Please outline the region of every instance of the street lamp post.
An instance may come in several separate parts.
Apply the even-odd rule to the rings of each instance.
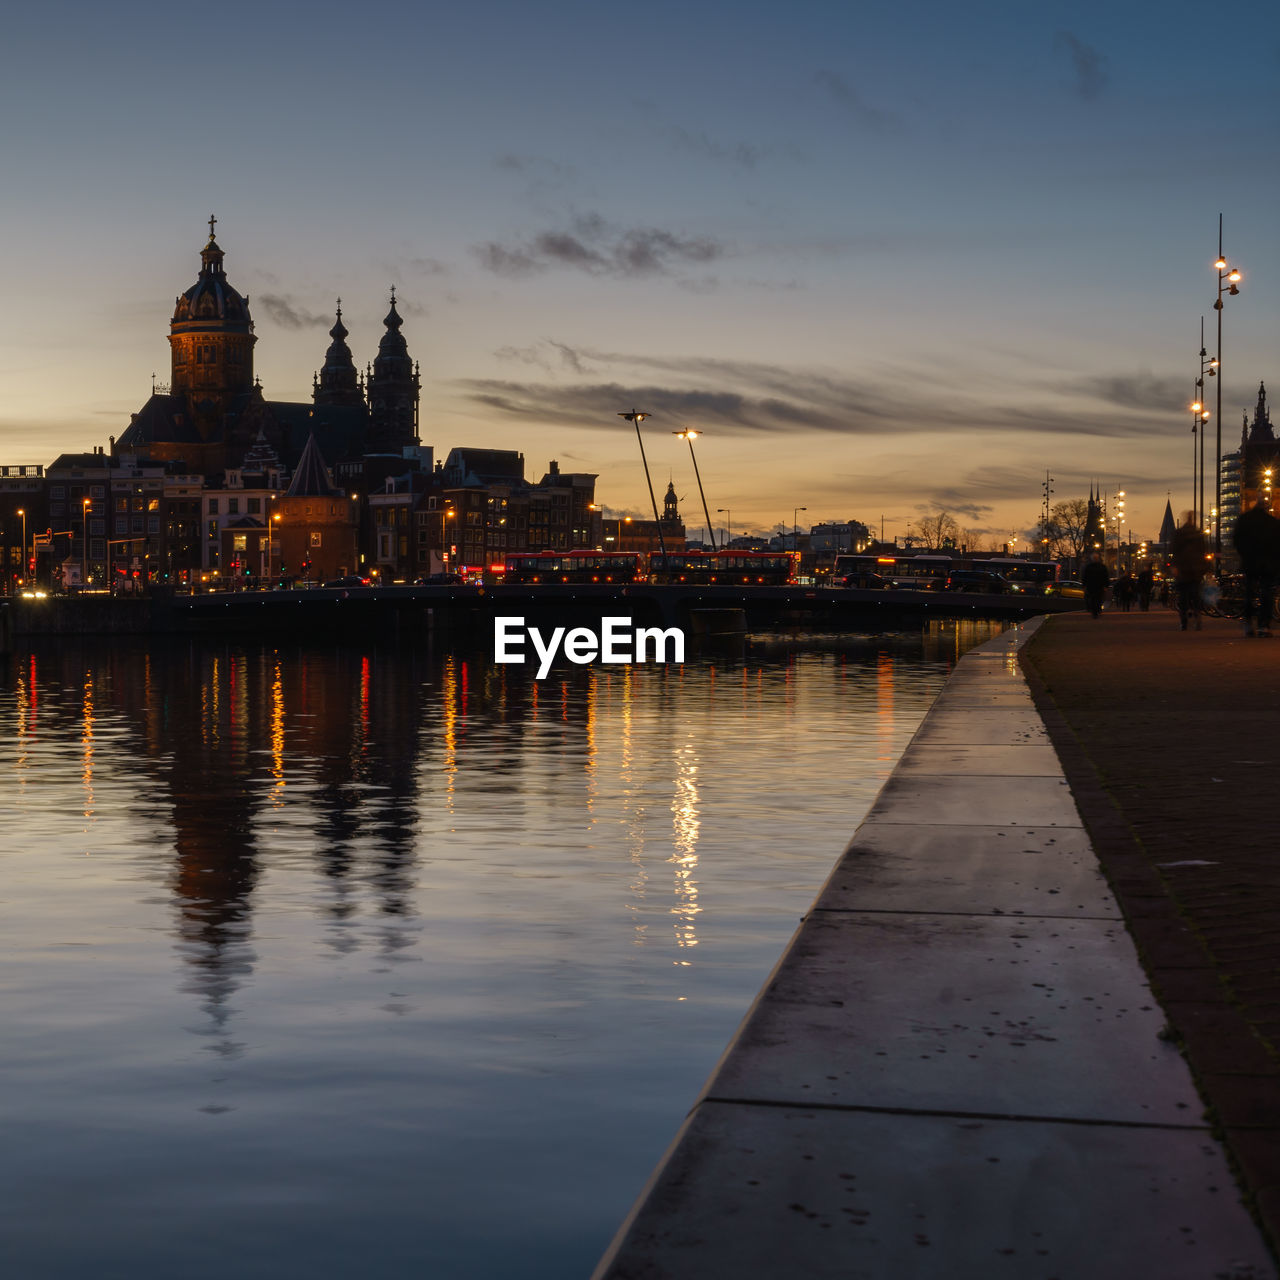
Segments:
[[[1221,361],[1223,346],[1222,332],[1223,294],[1238,295],[1241,276],[1240,270],[1229,267],[1222,251],[1222,216],[1220,212],[1218,256],[1214,265],[1218,273],[1218,294],[1214,304],[1217,315],[1217,361]],[[1217,389],[1216,466],[1215,481],[1214,562],[1215,572],[1220,571],[1221,539],[1221,466],[1222,386],[1221,367],[1219,362]]]
[[[1193,523],[1202,530],[1206,529],[1204,501],[1204,447],[1205,425],[1211,415],[1198,398],[1190,406],[1193,416]],[[1199,491],[1197,508],[1197,493],[1195,480],[1197,433],[1199,437]]]
[[[1042,535],[1042,546],[1044,557],[1048,560],[1048,554],[1050,538],[1049,530],[1050,524],[1050,499],[1053,491],[1053,478],[1046,469],[1045,478],[1042,487],[1044,495],[1043,504]]]
[[[793,508],[793,551],[798,552],[798,511],[807,511],[807,507],[803,506]]]
[[[716,549],[714,530],[711,526],[706,500],[693,447],[693,440],[699,437],[703,433],[690,429],[671,433],[688,442],[703,507],[712,543],[712,550]]]
[[[21,559],[22,581],[26,584],[28,563],[26,545],[26,514],[24,508],[19,508],[16,513],[21,517],[22,523],[21,552]]]
[[[635,427],[648,487],[650,494],[652,508],[660,546],[660,550],[664,564],[666,560],[666,550],[661,521],[659,517],[656,501],[645,454],[640,427],[640,423],[651,414],[633,410],[629,413],[621,412],[616,415],[634,423]]]
[[[732,540],[731,508],[718,508],[716,512],[726,514],[726,536],[724,545],[727,547]]]
[[[83,512],[82,562],[81,581],[82,589],[88,586],[88,574],[87,570],[89,555],[89,548],[87,530],[88,515],[92,504],[90,499],[84,499],[82,504]]]
[[[1200,375],[1196,381],[1194,399],[1198,403],[1203,401],[1204,381],[1206,375],[1211,378],[1216,377],[1220,362],[1218,356],[1209,357],[1204,344],[1204,318],[1201,317]],[[1204,447],[1202,434],[1200,445],[1199,471],[1200,481],[1198,504],[1196,499],[1193,485],[1193,508],[1198,508],[1200,515],[1199,527],[1203,528],[1205,508],[1204,496]],[[1221,470],[1220,443],[1218,465]],[[1209,414],[1205,413],[1203,417],[1207,418]]]

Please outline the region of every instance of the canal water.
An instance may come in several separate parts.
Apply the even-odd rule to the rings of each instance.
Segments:
[[[984,625],[944,624],[927,633],[795,648],[755,641],[741,654],[663,667],[558,667],[545,682],[481,656],[370,649],[64,643],[9,658],[0,690],[0,1027],[0,1257],[14,1280],[273,1280],[429,1276],[436,1280],[586,1277],[659,1158],[758,989],[961,652],[993,633]]]

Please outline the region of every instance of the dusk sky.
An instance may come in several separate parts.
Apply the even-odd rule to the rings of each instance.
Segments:
[[[421,435],[441,459],[454,445],[520,449],[533,479],[555,458],[563,469],[599,472],[597,498],[611,514],[649,507],[633,431],[616,413],[641,408],[656,486],[673,478],[692,534],[703,524],[687,447],[668,433],[693,426],[710,508],[731,508],[735,533],[828,519],[857,518],[901,537],[920,515],[943,507],[966,529],[1005,536],[1034,528],[1047,469],[1058,500],[1123,485],[1134,537],[1154,537],[1169,494],[1176,511],[1191,504],[1191,400],[1202,314],[1213,353],[1218,213],[1224,214],[1224,249],[1245,280],[1224,311],[1223,448],[1233,448],[1263,379],[1280,391],[1279,9],[1260,4],[721,3],[618,5],[242,3],[108,6],[55,2],[7,13],[0,62],[5,127],[0,330],[0,463],[38,463],[118,437],[168,368],[167,330],[175,296],[194,282],[213,213],[230,283],[249,297],[258,337],[254,363],[269,399],[308,400],[339,296],[358,367],[374,358],[392,284],[422,376]]]

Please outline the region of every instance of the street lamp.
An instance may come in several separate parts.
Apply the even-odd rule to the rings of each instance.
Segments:
[[[82,503],[83,511],[83,523],[81,589],[88,585],[88,575],[87,570],[89,550],[87,532],[88,515],[92,504],[90,499],[85,498]]]
[[[1202,530],[1205,526],[1204,493],[1204,425],[1212,415],[1197,398],[1190,406],[1193,416],[1193,523]],[[1195,479],[1197,432],[1199,436],[1199,471],[1200,481],[1198,514],[1197,511],[1197,496]]]
[[[661,555],[665,564],[666,556],[666,550],[661,521],[659,517],[652,484],[643,445],[640,427],[640,423],[651,414],[633,410],[629,413],[621,412],[616,415],[634,423],[650,495],[655,524],[658,534]]]
[[[793,509],[793,551],[798,552],[798,511],[807,511],[807,507],[800,506]]]
[[[273,575],[273,524],[278,525],[281,518],[280,514],[272,514],[269,511],[267,523],[267,554],[265,576],[268,583]]]
[[[28,564],[26,546],[26,516],[25,509],[19,508],[16,513],[22,518],[21,558],[22,564],[22,582],[26,582]]]
[[[716,512],[726,514],[727,519],[726,522],[726,537],[724,545],[727,547],[732,540],[731,509],[727,508],[718,508]]]
[[[1042,525],[1042,541],[1045,560],[1047,560],[1050,537],[1049,529],[1050,525],[1050,499],[1053,491],[1053,478],[1046,469],[1045,478],[1042,487],[1044,495],[1044,509]]]
[[[1229,266],[1222,252],[1222,216],[1220,212],[1218,257],[1214,265],[1218,273],[1218,294],[1213,307],[1217,313],[1217,359],[1220,363],[1223,348],[1222,329],[1223,293],[1233,296],[1239,293],[1238,284],[1241,278],[1240,271]],[[1222,381],[1219,364],[1217,388],[1216,469],[1215,512],[1220,512],[1222,505],[1221,482],[1221,467]],[[1215,518],[1214,529],[1214,568],[1218,570],[1221,551],[1221,518]]]
[[[442,538],[441,555],[443,570],[448,573],[450,566],[450,554],[449,550],[450,544],[448,526],[448,519],[456,519],[456,512],[453,506],[446,504],[441,513],[442,517]]]
[[[672,434],[687,441],[689,446],[700,495],[712,543],[712,549],[715,550],[715,539],[714,530],[711,526],[707,505],[693,447],[693,440],[704,434],[692,429],[673,432]]]
[[[1119,488],[1116,492],[1115,508],[1113,519],[1116,535],[1116,573],[1120,574],[1122,567],[1122,533],[1125,523],[1125,500],[1126,492]]]

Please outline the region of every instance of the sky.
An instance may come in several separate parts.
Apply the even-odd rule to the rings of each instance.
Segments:
[[[1193,448],[1189,404],[1199,367],[1201,317],[1214,355],[1219,214],[1227,258],[1245,277],[1223,312],[1223,449],[1234,447],[1262,380],[1279,387],[1280,9],[1253,3],[898,4],[775,2],[620,5],[271,2],[176,7],[143,1],[117,7],[55,1],[7,15],[1,51],[0,464],[30,464],[108,443],[167,376],[173,299],[194,282],[212,213],[230,283],[249,298],[258,337],[254,363],[268,399],[308,400],[339,296],[358,367],[373,359],[394,284],[410,354],[421,363],[423,444],[520,449],[533,479],[548,465],[598,473],[597,498],[609,514],[646,514],[649,500],[633,428],[616,414],[639,408],[658,496],[672,479],[693,537],[704,522],[687,446],[670,433],[692,426],[708,505],[737,534],[854,517],[894,537],[941,509],[977,537],[1024,538],[1040,518],[1047,475],[1055,501],[1123,488],[1132,536],[1154,538],[1166,505],[1189,507]]]

